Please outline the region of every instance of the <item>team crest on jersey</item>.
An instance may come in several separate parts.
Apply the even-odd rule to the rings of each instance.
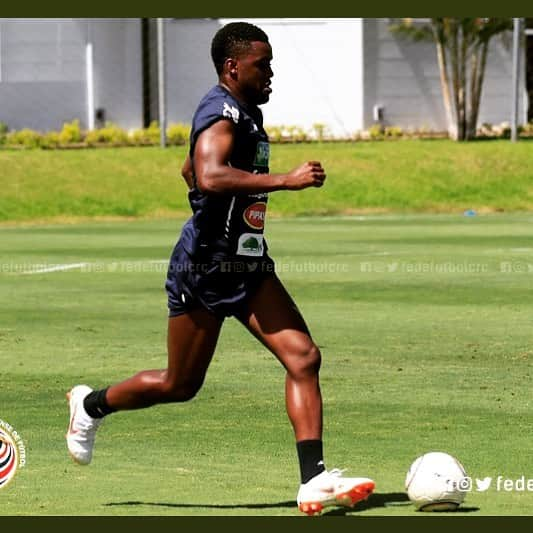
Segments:
[[[263,242],[263,234],[245,233],[239,237],[237,253],[238,255],[251,256],[262,256],[264,247]]]
[[[257,145],[256,154],[254,162],[254,166],[263,167],[269,167],[269,159],[270,147],[268,142],[260,141]]]
[[[232,106],[231,106],[226,102],[224,102],[224,104],[222,114],[225,117],[231,118],[234,122],[236,124],[238,124],[240,115],[239,111],[236,107]]]
[[[266,202],[257,202],[245,208],[243,215],[244,220],[248,226],[252,227],[253,229],[260,230],[264,228],[266,209]]]

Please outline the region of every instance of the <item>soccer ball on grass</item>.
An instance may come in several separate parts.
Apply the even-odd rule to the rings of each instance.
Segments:
[[[464,500],[470,481],[466,474],[465,469],[457,459],[447,453],[439,452],[429,452],[417,458],[412,464],[406,476],[405,487],[409,498],[414,504],[416,509],[420,511],[452,511],[457,509]]]

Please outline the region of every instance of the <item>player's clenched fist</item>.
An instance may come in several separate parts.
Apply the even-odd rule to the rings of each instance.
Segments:
[[[287,190],[300,190],[309,187],[321,187],[326,179],[326,174],[320,162],[316,161],[309,161],[287,174],[285,183]]]

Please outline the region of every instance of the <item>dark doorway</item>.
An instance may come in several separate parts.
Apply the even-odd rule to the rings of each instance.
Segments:
[[[158,96],[157,85],[158,81],[157,74],[157,29],[155,19],[149,18],[141,18],[142,44],[142,69],[143,77],[142,81],[143,99],[143,127],[148,127],[152,121],[158,120]]]
[[[142,65],[143,81],[142,79],[143,87],[143,127],[148,127],[150,120],[150,111],[149,107],[150,95],[150,73],[149,34],[149,19],[145,18],[141,18],[142,44]]]
[[[528,95],[529,104],[527,118],[528,116],[528,122],[533,122],[533,35],[527,35],[525,39],[526,43],[525,47],[526,59],[526,87]],[[533,18],[526,18],[526,29],[533,29]]]

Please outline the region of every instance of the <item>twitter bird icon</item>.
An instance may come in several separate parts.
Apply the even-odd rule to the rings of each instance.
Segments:
[[[483,492],[487,491],[490,487],[492,481],[492,477],[486,477],[483,479],[477,479],[476,477],[476,488],[478,492]]]

